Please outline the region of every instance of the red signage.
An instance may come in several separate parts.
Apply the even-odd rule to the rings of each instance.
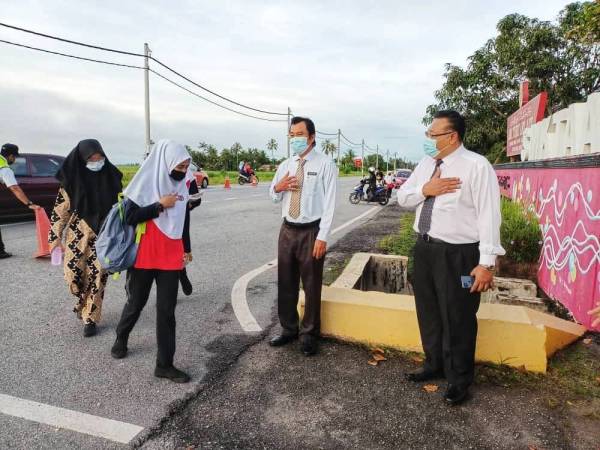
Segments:
[[[507,121],[507,156],[512,156],[520,154],[522,150],[522,139],[524,130],[543,119],[547,100],[547,92],[542,92],[511,115]]]
[[[354,167],[357,168],[357,169],[362,167],[362,160],[359,156],[358,158],[354,158]]]

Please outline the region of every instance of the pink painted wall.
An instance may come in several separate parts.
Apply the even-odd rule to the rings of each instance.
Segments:
[[[538,283],[548,296],[559,301],[570,310],[577,321],[590,328],[592,319],[586,314],[600,299],[600,167],[588,168],[534,168],[496,169],[501,191],[503,195],[527,205],[537,215],[543,234],[543,243],[538,274]]]

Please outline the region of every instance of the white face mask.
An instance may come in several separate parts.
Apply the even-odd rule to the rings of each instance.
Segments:
[[[87,162],[86,167],[91,171],[96,172],[100,171],[103,167],[105,163],[105,159],[101,159],[103,160],[95,161],[89,161]]]

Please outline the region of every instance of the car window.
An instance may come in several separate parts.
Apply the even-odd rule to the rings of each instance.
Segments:
[[[50,156],[32,156],[31,159],[31,171],[33,177],[54,177],[60,167],[61,163],[58,159]]]
[[[17,177],[21,177],[28,176],[28,172],[26,160],[24,157],[17,157],[15,161],[10,167],[14,173]]]
[[[198,170],[197,166],[193,164],[190,164],[190,171],[195,172],[199,171]]]

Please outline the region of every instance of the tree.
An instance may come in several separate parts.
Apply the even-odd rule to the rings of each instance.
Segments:
[[[278,145],[277,141],[273,138],[271,138],[268,142],[267,144],[267,148],[271,153],[273,164],[275,163],[274,152],[278,149]]]
[[[328,139],[325,139],[321,144],[322,149],[323,151],[326,155],[335,154],[337,147],[335,144]]]
[[[547,113],[566,107],[571,103],[585,100],[588,95],[600,88],[600,41],[597,37],[599,24],[597,2],[571,3],[561,11],[557,23],[542,21],[517,14],[511,14],[500,20],[497,26],[498,36],[489,40],[470,57],[466,68],[446,63],[443,86],[435,92],[436,104],[428,106],[423,122],[428,125],[437,111],[444,109],[456,109],[464,115],[467,123],[466,146],[486,155],[493,161],[505,159],[506,120],[518,107],[518,85],[523,80],[530,80],[530,91],[533,97],[543,91],[548,92]]]

